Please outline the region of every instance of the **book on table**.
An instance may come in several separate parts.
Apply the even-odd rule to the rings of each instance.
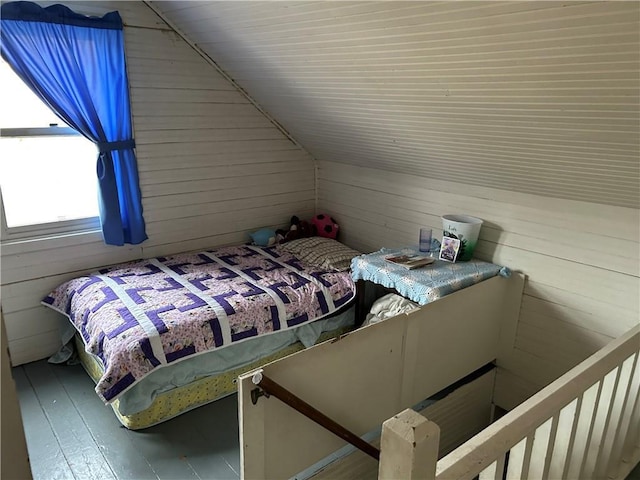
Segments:
[[[434,258],[425,256],[417,255],[394,255],[385,258],[385,260],[393,264],[398,265],[410,270],[422,267],[430,264],[434,262]]]

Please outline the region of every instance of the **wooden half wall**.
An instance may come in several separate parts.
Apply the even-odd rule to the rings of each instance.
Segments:
[[[502,265],[527,275],[519,320],[506,356],[500,358],[497,382],[499,403],[510,409],[640,322],[640,209],[629,208],[560,199],[437,180],[420,176],[330,162],[319,162],[319,208],[333,215],[342,226],[341,237],[347,244],[362,251],[371,251],[384,247],[417,245],[420,226],[431,227],[436,238],[442,235],[442,214],[461,213],[476,216],[484,220],[475,254],[478,258]]]
[[[14,379],[12,375],[3,315],[0,305],[0,371],[1,385],[0,392],[1,396],[0,401],[0,478],[28,480],[32,477],[21,412]]]
[[[383,421],[404,409],[411,407],[492,361],[498,356],[501,330],[516,321],[523,284],[522,276],[514,275],[510,278],[495,277],[447,296],[412,312],[355,331],[336,341],[327,342],[264,366],[264,374],[355,434],[362,435],[379,427]],[[251,401],[252,375],[248,373],[239,380],[241,463],[244,479],[289,478],[342,447],[345,442],[275,398],[259,398],[254,406]]]

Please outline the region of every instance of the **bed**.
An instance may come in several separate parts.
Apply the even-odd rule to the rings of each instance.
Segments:
[[[311,237],[272,247],[241,245],[141,260],[109,267],[89,275],[73,279],[59,286],[43,300],[43,304],[69,317],[71,334],[64,335],[65,341],[74,336],[80,361],[96,384],[96,393],[107,404],[111,405],[121,423],[129,429],[144,429],[236,391],[235,379],[243,372],[353,329],[355,286],[348,269],[351,258],[359,253],[329,238]]]

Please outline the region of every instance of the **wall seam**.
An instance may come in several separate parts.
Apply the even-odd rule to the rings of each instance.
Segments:
[[[143,3],[150,9],[178,35],[199,55],[212,66],[226,80],[233,85],[236,90],[240,93],[291,142],[307,154],[311,159],[314,166],[314,178],[315,198],[314,200],[316,211],[318,206],[318,177],[317,173],[318,163],[317,159],[305,148],[293,138],[286,128],[282,125],[259,105],[255,99],[219,66],[217,62],[212,58],[196,44],[194,43],[149,0],[143,0]]]

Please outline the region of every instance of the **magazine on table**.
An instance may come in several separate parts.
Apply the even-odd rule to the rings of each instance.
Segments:
[[[385,258],[385,260],[396,265],[398,265],[410,270],[422,267],[430,264],[434,262],[435,258],[419,255],[410,255],[405,254],[401,255],[396,255],[390,256]]]

